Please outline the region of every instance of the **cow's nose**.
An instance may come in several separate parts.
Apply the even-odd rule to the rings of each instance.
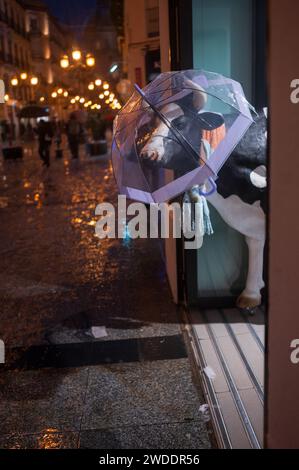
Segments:
[[[155,161],[158,157],[158,152],[155,150],[151,151],[149,154],[149,158],[153,161]]]
[[[142,150],[140,153],[140,157],[143,159],[147,159],[149,158],[149,154],[147,150]]]

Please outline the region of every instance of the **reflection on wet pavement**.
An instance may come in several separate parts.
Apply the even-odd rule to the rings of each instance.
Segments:
[[[122,446],[139,445],[134,436],[134,429],[142,441],[140,426],[157,426],[157,433],[165,434],[165,426],[172,427],[174,422],[189,420],[191,425],[183,428],[190,437],[189,446],[209,446],[208,436],[198,414],[199,399],[191,378],[189,364],[184,346],[178,356],[163,354],[163,347],[156,349],[160,341],[181,337],[177,311],[170,298],[159,240],[99,240],[95,235],[95,207],[102,201],[116,202],[117,194],[111,165],[108,158],[92,160],[81,156],[80,161],[71,161],[65,151],[63,160],[53,160],[49,170],[42,169],[34,145],[26,147],[23,161],[0,161],[0,206],[1,220],[0,243],[0,337],[6,344],[7,367],[36,345],[36,351],[50,351],[54,359],[43,368],[32,370],[23,363],[24,370],[6,370],[1,376],[0,420],[2,424],[0,447],[19,448],[48,448],[79,447],[82,437],[85,447],[101,447],[113,430]],[[83,348],[99,342],[118,350],[117,362],[124,362],[128,365],[108,363],[103,366],[103,348],[91,350],[93,361],[79,363]],[[158,406],[152,396],[134,411],[134,396],[146,378],[148,387],[160,395]],[[79,359],[64,369],[55,368],[54,348],[59,351],[60,357],[66,347]],[[179,415],[172,417],[173,409],[162,403],[174,399],[173,378],[177,376],[180,393]],[[107,393],[112,393],[109,413],[105,414],[107,397],[101,393],[101,400],[96,407],[95,400],[103,383]],[[131,348],[135,340],[137,349],[136,363],[126,359],[125,349]],[[143,360],[140,354],[146,345],[157,357]],[[118,422],[118,414],[132,413],[133,421]],[[105,334],[97,338],[93,333],[92,327],[105,328]],[[93,415],[93,405],[96,410],[92,426],[87,423]],[[133,425],[128,433],[123,433],[123,426]],[[175,445],[180,446],[180,431]],[[124,379],[127,383],[126,390],[121,387]],[[151,344],[149,340],[155,337],[157,341]],[[186,439],[182,437],[182,441],[186,447]],[[127,398],[122,401],[122,392]]]

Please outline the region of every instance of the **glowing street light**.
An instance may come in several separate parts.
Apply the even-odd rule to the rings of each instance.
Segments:
[[[104,83],[103,88],[104,90],[108,90],[109,88],[109,84],[108,83]]]
[[[66,91],[64,91],[63,95],[64,97],[68,97],[68,92]]]
[[[5,94],[4,98],[5,102],[9,101],[9,95],[7,94]]]
[[[45,101],[45,97],[41,96],[43,97],[40,97],[40,102],[44,102]]]
[[[108,90],[106,90],[105,92],[104,90],[104,95],[106,96],[110,96],[108,95],[110,94]]]
[[[93,82],[91,82],[90,84],[89,82],[88,89],[90,90],[94,90],[95,86]]]
[[[55,92],[52,92],[51,96],[53,97],[51,98],[57,98],[58,94],[57,96],[57,92],[53,91]]]
[[[100,99],[104,99],[104,95],[102,92],[99,96]]]
[[[60,62],[60,66],[65,69],[69,67],[69,59],[67,55],[65,55],[61,58]]]
[[[74,99],[71,99],[70,103],[73,104],[77,103],[75,102],[77,101],[73,98]]]
[[[95,64],[95,58],[90,54],[88,54],[86,58],[86,65],[89,67],[93,67]]]
[[[80,100],[80,96],[77,95],[75,98],[75,101],[79,101]]]
[[[31,85],[36,86],[38,83],[38,78],[35,76],[33,76],[30,81]]]
[[[82,96],[82,99],[81,97],[79,101],[82,105],[85,101],[85,100]]]
[[[29,77],[28,76],[26,72],[22,72],[20,75],[21,80],[25,80]]]
[[[11,85],[13,86],[17,86],[18,85],[18,81],[17,77],[13,77],[11,80]]]
[[[60,87],[57,91],[57,92],[60,96],[63,92],[63,89],[61,88]]]
[[[97,79],[95,82],[96,87],[97,86],[101,86],[102,82],[102,80],[101,79]]]
[[[72,56],[73,60],[77,61],[81,60],[82,55],[80,50],[79,49],[75,49],[74,51],[73,49]]]

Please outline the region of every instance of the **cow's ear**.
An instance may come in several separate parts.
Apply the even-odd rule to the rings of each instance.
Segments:
[[[222,115],[218,113],[208,112],[202,112],[197,114],[197,119],[199,122],[200,127],[205,130],[212,130],[217,128],[223,125],[224,123],[224,119]]]

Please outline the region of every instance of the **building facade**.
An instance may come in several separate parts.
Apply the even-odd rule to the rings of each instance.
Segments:
[[[117,26],[112,15],[112,5],[115,9],[116,15],[120,9],[116,2],[112,2],[109,0],[97,0],[96,6],[82,30],[81,40],[85,50],[94,54],[96,62],[96,70],[102,78],[108,78],[111,65],[119,62],[120,58],[118,43],[118,35]]]
[[[19,128],[18,111],[27,104],[33,102],[39,102],[40,98],[48,103],[54,86],[70,87],[70,77],[64,73],[60,66],[60,58],[69,51],[73,43],[70,32],[63,27],[50,13],[45,3],[40,0],[0,0],[0,77],[4,80],[6,97],[4,105],[0,107],[0,120],[9,122],[14,130],[13,137],[18,138]],[[53,105],[55,115],[62,118],[63,110],[58,101]]]
[[[49,86],[63,85],[67,86],[68,77],[63,73],[59,64],[61,58],[72,46],[72,39],[70,34],[50,13],[47,7],[42,1],[36,0],[21,0],[25,9],[25,28],[29,39],[32,58],[32,62],[34,69],[41,79],[41,85],[39,88],[39,94],[42,95],[49,93]]]
[[[133,2],[129,0],[125,0],[124,13],[124,24],[123,69],[131,83],[136,83],[141,87],[153,79],[161,71],[160,56],[160,39],[159,16],[159,0],[141,0],[138,2]]]
[[[18,86],[12,86],[12,81],[14,77],[19,77],[24,71],[28,75],[33,72],[33,67],[31,54],[29,37],[26,31],[26,12],[24,6],[18,0],[0,0],[0,75],[5,84],[6,98],[6,104],[0,107],[0,119],[10,121],[14,127],[17,126],[16,111],[27,102],[34,98],[34,89],[27,80],[22,81],[18,80]]]

